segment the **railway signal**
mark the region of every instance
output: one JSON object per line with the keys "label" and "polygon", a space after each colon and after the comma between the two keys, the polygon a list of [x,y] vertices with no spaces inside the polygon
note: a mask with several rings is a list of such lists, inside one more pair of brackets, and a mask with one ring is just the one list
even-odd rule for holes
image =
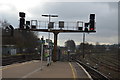
{"label": "railway signal", "polygon": [[37,25],[37,20],[31,20],[31,29],[36,29]]}
{"label": "railway signal", "polygon": [[24,29],[25,21],[25,13],[23,12],[19,12],[20,21],[19,26],[20,29]]}
{"label": "railway signal", "polygon": [[89,31],[88,28],[89,23],[85,23],[85,27],[84,31],[87,32]]}
{"label": "railway signal", "polygon": [[89,29],[90,31],[94,31],[95,29],[95,14],[90,14],[90,19],[89,26],[90,24]]}
{"label": "railway signal", "polygon": [[83,31],[83,22],[81,21],[77,21],[77,24],[78,30]]}
{"label": "railway signal", "polygon": [[30,21],[26,21],[26,29],[30,29]]}
{"label": "railway signal", "polygon": [[60,29],[64,28],[64,21],[59,21],[59,28],[62,28]]}
{"label": "railway signal", "polygon": [[54,22],[49,22],[48,25],[49,30],[50,28],[54,28]]}

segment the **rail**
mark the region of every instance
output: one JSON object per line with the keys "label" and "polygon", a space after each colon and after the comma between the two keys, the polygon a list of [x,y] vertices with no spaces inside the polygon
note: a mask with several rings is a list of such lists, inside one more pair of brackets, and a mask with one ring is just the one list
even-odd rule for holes
{"label": "rail", "polygon": [[78,60],[73,59],[71,59],[75,61],[84,67],[91,76],[93,79],[94,80],[110,80],[108,77],[98,71],[91,67],[90,67]]}

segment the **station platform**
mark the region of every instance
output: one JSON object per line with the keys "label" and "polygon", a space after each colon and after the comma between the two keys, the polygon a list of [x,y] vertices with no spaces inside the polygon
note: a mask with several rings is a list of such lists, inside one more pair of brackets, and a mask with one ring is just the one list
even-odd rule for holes
{"label": "station platform", "polygon": [[41,66],[41,62],[38,60],[35,60],[31,61],[22,63],[18,63],[6,66],[3,66],[2,69],[2,76],[3,80],[5,78],[21,78],[19,79],[28,78],[38,78],[36,79],[41,78],[64,78],[68,79],[66,78],[70,79],[70,78],[74,80],[79,78],[80,80],[80,78],[83,79],[92,80],[91,76],[87,72],[82,66],[75,62],[62,62],[58,61],[56,62],[52,62],[50,66],[47,66],[47,62],[45,61],[44,60]]}

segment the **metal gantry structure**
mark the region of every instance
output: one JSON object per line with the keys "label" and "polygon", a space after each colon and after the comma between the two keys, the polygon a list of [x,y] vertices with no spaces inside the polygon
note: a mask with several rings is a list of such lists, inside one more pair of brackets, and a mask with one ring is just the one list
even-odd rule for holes
{"label": "metal gantry structure", "polygon": [[[48,24],[48,28],[49,32],[51,30],[52,26],[54,23],[55,22],[51,22],[51,17],[58,17],[58,15],[52,15],[48,14],[50,15],[42,15],[42,16],[50,18],[49,19]],[[52,60],[51,61],[52,57],[51,54],[52,56],[52,51],[51,53],[52,50],[50,48],[50,32],[48,34],[48,45],[49,51],[49,55],[48,60],[49,58],[48,65],[50,65]],[[50,25],[50,23],[51,23],[51,24]]]}
{"label": "metal gantry structure", "polygon": [[43,32],[47,32],[51,33],[50,32],[54,34],[54,49],[52,58],[53,62],[55,62],[58,60],[56,59],[57,53],[57,44],[58,34],[61,33],[85,33],[83,34],[88,33],[92,33],[96,32],[95,27],[95,14],[90,14],[90,18],[89,22],[86,23],[82,21],[70,22],[63,21],[55,22],[50,22],[50,17],[59,17],[56,15],[43,15],[41,16],[49,17],[49,21],[40,21],[36,20],[26,21],[26,24],[25,21],[25,13],[23,12],[21,12],[19,13],[20,21],[18,30],[22,30],[35,31]]}

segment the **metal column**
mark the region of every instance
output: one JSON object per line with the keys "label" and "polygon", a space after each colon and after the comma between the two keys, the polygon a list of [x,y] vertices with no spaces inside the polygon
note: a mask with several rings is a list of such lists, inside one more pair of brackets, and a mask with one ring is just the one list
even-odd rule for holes
{"label": "metal column", "polygon": [[52,60],[53,58],[53,62],[56,62],[57,60],[57,37],[59,32],[54,32],[54,47],[53,56]]}

